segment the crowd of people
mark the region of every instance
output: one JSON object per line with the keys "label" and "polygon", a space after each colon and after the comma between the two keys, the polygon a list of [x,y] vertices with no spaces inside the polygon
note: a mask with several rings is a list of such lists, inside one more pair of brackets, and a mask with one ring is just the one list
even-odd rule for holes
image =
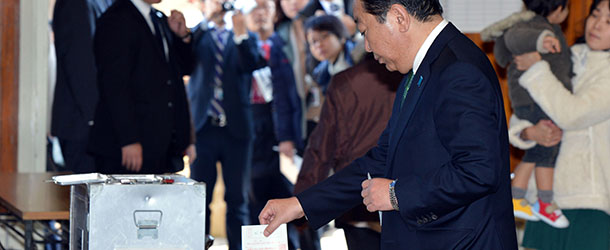
{"label": "crowd of people", "polygon": [[[507,67],[510,99],[514,112],[507,130],[498,79],[484,54],[443,17],[439,1],[328,0],[254,0],[237,10],[232,0],[196,0],[205,20],[189,29],[181,12],[163,13],[152,6],[162,0],[56,0],[52,24],[57,58],[57,80],[53,99],[50,143],[61,150],[61,168],[77,173],[146,174],[174,173],[184,168],[183,157],[188,156],[192,179],[207,183],[206,196],[212,198],[219,161],[225,185],[226,226],[229,249],[241,249],[241,225],[270,223],[269,234],[279,223],[288,223],[289,249],[320,249],[318,228],[337,216],[336,225],[344,230],[349,249],[391,249],[418,239],[429,239],[430,246],[471,249],[512,249],[516,244],[513,216],[528,220],[523,246],[538,249],[610,249],[610,176],[608,155],[610,115],[606,64],[610,63],[610,1],[594,0],[585,24],[585,37],[569,49],[560,26],[568,14],[568,0],[523,0],[526,10],[489,27],[482,34],[483,39],[495,41],[494,54],[499,66]],[[280,171],[280,155],[304,158],[296,184],[290,182]],[[509,180],[508,142],[527,152]],[[531,172],[535,172],[536,198],[528,190]],[[408,243],[417,249],[425,249],[423,243]],[[210,232],[210,220],[206,220],[206,232]]]}

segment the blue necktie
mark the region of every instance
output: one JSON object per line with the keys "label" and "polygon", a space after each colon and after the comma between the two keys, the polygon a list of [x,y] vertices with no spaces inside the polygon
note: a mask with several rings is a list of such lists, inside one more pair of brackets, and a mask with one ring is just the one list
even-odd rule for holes
{"label": "blue necktie", "polygon": [[154,27],[155,31],[155,33],[156,41],[162,53],[164,59],[167,60],[167,58],[165,52],[165,48],[163,40],[164,40],[164,33],[162,27],[160,23],[160,18],[157,14],[157,11],[153,8],[150,13],[150,17]]}
{"label": "blue necktie", "polygon": [[216,118],[220,126],[226,125],[226,116],[225,111],[222,104],[223,98],[222,80],[223,72],[223,61],[224,63],[223,54],[225,45],[224,36],[226,29],[222,29],[220,30],[213,30],[216,32],[212,32],[214,43],[214,76],[212,85],[214,89],[214,95],[211,101],[211,105],[209,110],[211,115]]}

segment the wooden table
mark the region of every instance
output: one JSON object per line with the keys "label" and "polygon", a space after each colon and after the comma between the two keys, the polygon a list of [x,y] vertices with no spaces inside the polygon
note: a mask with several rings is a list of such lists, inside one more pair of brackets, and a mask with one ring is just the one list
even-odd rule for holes
{"label": "wooden table", "polygon": [[69,220],[70,190],[70,186],[60,186],[53,183],[48,183],[44,180],[50,180],[52,176],[59,175],[59,173],[12,173],[0,172],[0,206],[3,207],[25,224],[25,249],[33,249],[34,244],[33,237],[33,224],[35,221],[48,220]]}

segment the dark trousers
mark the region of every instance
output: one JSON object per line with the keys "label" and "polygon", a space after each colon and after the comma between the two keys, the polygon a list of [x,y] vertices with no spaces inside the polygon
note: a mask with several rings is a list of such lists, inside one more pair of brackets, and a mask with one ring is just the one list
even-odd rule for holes
{"label": "dark trousers", "polygon": [[81,140],[66,140],[59,138],[60,143],[65,165],[65,169],[72,172],[77,173],[88,173],[95,172],[95,163],[93,155],[88,154],[86,150],[88,141],[87,139]]}
{"label": "dark trousers", "polygon": [[381,234],[375,231],[368,228],[359,228],[351,226],[345,226],[343,228],[346,239],[347,245],[349,250],[380,250],[380,245]]}
{"label": "dark trousers", "polygon": [[[281,198],[287,198],[292,196],[293,186],[280,171],[279,154],[273,147],[279,145],[275,137],[271,103],[267,104],[253,104],[255,138],[252,157],[252,167],[251,188],[249,194],[250,219],[252,224],[259,224],[258,216],[266,204],[267,200]],[[294,225],[289,223],[287,228],[289,249],[299,249],[298,233]]]}
{"label": "dark trousers", "polygon": [[191,178],[197,181],[206,183],[206,204],[207,208],[206,215],[206,233],[210,233],[210,212],[209,207],[217,177],[216,163],[220,161],[222,168],[222,174],[225,185],[225,200],[227,204],[226,220],[227,236],[230,250],[241,250],[241,225],[249,225],[249,217],[247,197],[247,190],[250,186],[250,167],[252,151],[252,140],[248,139],[236,138],[232,136],[226,127],[217,127],[207,123],[204,127],[197,132],[196,145],[197,157],[191,167]]}

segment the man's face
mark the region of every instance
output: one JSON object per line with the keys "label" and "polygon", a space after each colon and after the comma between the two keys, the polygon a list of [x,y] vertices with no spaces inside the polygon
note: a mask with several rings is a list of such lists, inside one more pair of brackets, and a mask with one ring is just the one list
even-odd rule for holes
{"label": "man's face", "polygon": [[273,25],[274,25],[273,21],[275,14],[275,3],[271,0],[256,0],[256,7],[250,11],[246,17],[247,19],[247,25],[249,30],[253,32],[259,32],[273,30]]}
{"label": "man's face", "polygon": [[366,12],[362,4],[362,0],[356,0],[354,3],[354,15],[358,28],[363,35],[365,43],[365,50],[373,53],[376,60],[380,63],[385,64],[386,68],[391,71],[396,71],[401,69],[399,61],[402,57],[397,49],[399,45],[404,43],[406,41],[401,41],[398,36],[399,32],[393,20],[390,20],[392,13],[388,13],[385,23],[379,23],[375,16]]}

